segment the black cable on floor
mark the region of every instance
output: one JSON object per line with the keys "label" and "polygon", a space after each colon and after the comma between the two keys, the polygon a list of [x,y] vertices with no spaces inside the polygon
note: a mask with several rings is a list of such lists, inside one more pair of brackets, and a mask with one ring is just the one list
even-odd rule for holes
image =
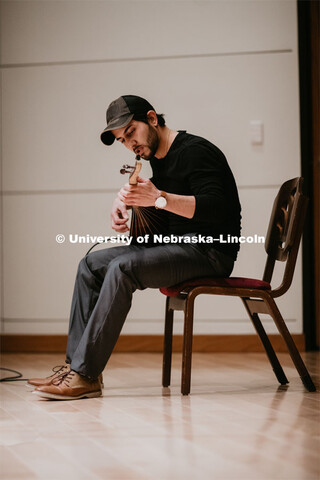
{"label": "black cable on floor", "polygon": [[11,376],[5,377],[0,379],[0,382],[13,381],[26,381],[29,379],[21,378],[23,374],[15,370],[0,367],[0,370],[5,371],[11,372],[16,374],[15,376]]}

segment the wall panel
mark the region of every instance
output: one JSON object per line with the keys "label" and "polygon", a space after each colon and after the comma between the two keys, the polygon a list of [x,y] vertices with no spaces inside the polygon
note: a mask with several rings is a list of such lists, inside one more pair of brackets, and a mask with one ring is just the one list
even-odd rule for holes
{"label": "wall panel", "polygon": [[107,1],[31,1],[2,1],[2,29],[3,33],[2,62],[9,65],[31,63],[71,61],[87,61],[101,59],[137,58],[146,57],[193,55],[219,53],[290,49],[296,46],[296,9],[295,2],[291,0],[283,1],[265,0],[261,1],[168,1],[164,0],[126,1],[121,0]]}
{"label": "wall panel", "polygon": [[[220,146],[226,153],[239,185],[274,185],[299,172],[299,160],[298,85],[296,55],[291,53],[249,56],[168,60],[130,63],[125,62],[115,65],[111,73],[109,65],[81,65],[28,68],[21,70],[6,69],[3,76],[3,179],[5,191],[13,191],[75,189],[104,189],[121,184],[122,179],[119,175],[119,165],[134,157],[121,146],[108,148],[101,143],[99,137],[105,123],[105,109],[109,101],[126,92],[135,92],[150,99],[157,109],[166,114],[167,122],[171,128],[182,129],[204,136]],[[264,145],[253,146],[250,141],[250,124],[251,120],[261,120],[264,124]],[[161,72],[170,72],[161,79],[161,88],[158,82]]]}
{"label": "wall panel", "polygon": [[[66,333],[74,277],[78,262],[90,245],[56,244],[55,237],[58,233],[110,234],[109,211],[113,198],[124,179],[119,174],[119,166],[134,159],[120,144],[109,149],[100,143],[99,135],[105,124],[105,110],[109,101],[127,92],[147,97],[166,117],[169,126],[204,136],[220,147],[226,154],[239,185],[243,212],[243,234],[265,234],[274,195],[282,181],[300,174],[300,156],[296,5],[295,1],[114,1],[7,1],[1,2],[2,102],[3,272],[3,326],[6,333]],[[237,299],[203,298],[196,303],[196,333],[253,333],[241,304]],[[156,291],[137,292],[124,332],[129,334],[162,333],[164,298]],[[298,333],[302,332],[301,297],[301,261],[299,257],[295,279],[289,294],[279,304],[291,330]],[[243,245],[233,275],[261,277],[265,258],[263,245]],[[255,119],[264,123],[264,144],[253,146],[250,140],[250,123]],[[177,316],[176,332],[181,332],[181,315]],[[267,321],[267,330],[274,332],[274,327]],[[149,177],[150,170],[146,164],[143,171]]]}
{"label": "wall panel", "polygon": [[[90,235],[112,235],[107,214],[113,197],[109,194],[94,194],[34,195],[14,195],[6,196],[4,204],[4,301],[5,333],[37,333],[54,332],[53,324],[57,324],[57,333],[65,333],[67,329],[70,304],[78,262],[93,243],[70,243],[68,234],[85,236]],[[253,331],[243,307],[239,299],[208,297],[203,296],[196,301],[196,333],[249,333]],[[163,327],[164,297],[155,289],[135,293],[133,305],[124,329],[125,333],[162,333]],[[240,189],[240,196],[243,209],[243,235],[266,235],[266,220],[269,216],[276,189]],[[264,244],[247,244],[242,245],[233,275],[262,278],[265,259]],[[290,323],[290,327],[297,334],[301,328],[301,269],[299,260],[294,282],[286,298],[279,301],[283,315]],[[58,244],[55,239],[57,234],[64,234],[66,238],[65,244]],[[177,313],[177,333],[181,330],[181,314]],[[272,332],[276,331],[268,320],[267,325]],[[258,211],[256,204],[262,205]]]}

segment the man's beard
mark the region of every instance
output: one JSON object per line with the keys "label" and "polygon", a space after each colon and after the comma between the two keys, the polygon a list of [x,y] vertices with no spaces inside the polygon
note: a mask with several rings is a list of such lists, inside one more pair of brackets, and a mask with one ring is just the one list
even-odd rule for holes
{"label": "man's beard", "polygon": [[154,157],[155,154],[159,146],[159,140],[157,132],[155,128],[150,125],[148,125],[149,127],[147,139],[146,144],[150,151],[150,155],[143,155],[142,158],[146,159],[144,160],[149,160]]}

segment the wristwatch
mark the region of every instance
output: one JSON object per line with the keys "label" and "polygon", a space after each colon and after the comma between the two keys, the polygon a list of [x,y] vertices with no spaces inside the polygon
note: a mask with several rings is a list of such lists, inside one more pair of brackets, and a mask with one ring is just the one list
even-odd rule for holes
{"label": "wristwatch", "polygon": [[164,209],[167,205],[166,193],[162,191],[160,191],[160,194],[158,198],[156,199],[155,204],[155,208],[158,209]]}

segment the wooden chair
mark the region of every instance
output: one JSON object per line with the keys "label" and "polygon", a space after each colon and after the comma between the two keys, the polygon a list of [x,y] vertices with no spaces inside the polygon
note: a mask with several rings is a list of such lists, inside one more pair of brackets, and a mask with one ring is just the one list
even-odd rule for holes
{"label": "wooden chair", "polygon": [[[166,387],[170,385],[172,348],[172,337],[174,310],[184,310],[184,326],[181,391],[182,395],[188,395],[190,391],[193,331],[194,303],[197,296],[201,294],[236,296],[240,297],[251,320],[260,338],[279,383],[283,385],[289,383],[262,324],[258,314],[269,314],[273,319],[286,344],[294,364],[307,390],[312,391],[316,390],[313,382],[305,366],[297,348],[277,306],[274,299],[284,294],[290,287],[292,280],[301,237],[308,200],[302,193],[303,178],[298,177],[285,182],[281,187],[274,203],[267,234],[265,245],[267,256],[265,268],[262,280],[236,277],[224,278],[197,278],[174,286],[159,289],[163,294],[167,296],[166,303],[162,385]],[[277,288],[272,288],[270,284],[276,261],[286,262],[282,282]]]}

